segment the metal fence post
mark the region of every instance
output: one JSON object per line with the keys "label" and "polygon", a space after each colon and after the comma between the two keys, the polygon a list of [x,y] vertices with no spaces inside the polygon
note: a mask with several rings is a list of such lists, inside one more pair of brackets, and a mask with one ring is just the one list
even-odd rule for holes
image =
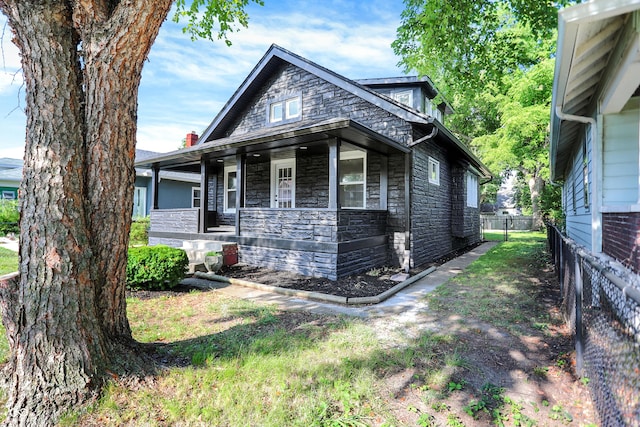
{"label": "metal fence post", "polygon": [[583,291],[583,284],[581,262],[580,255],[576,253],[575,256],[574,268],[575,286],[575,301],[576,317],[575,321],[576,353],[576,373],[578,377],[583,377],[583,361],[584,345],[582,309]]}

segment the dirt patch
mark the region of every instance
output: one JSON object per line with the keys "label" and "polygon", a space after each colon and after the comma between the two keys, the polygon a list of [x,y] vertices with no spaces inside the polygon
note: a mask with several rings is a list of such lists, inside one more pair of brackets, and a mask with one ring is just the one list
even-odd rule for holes
{"label": "dirt patch", "polygon": [[[500,328],[470,316],[465,317],[445,312],[430,310],[427,303],[410,322],[398,322],[398,317],[376,319],[375,327],[391,348],[409,348],[422,356],[414,358],[412,367],[385,375],[380,385],[383,395],[388,395],[392,413],[404,425],[442,426],[447,425],[481,426],[494,425],[518,426],[573,425],[580,426],[597,425],[598,419],[590,396],[588,380],[575,377],[575,353],[571,330],[566,324],[559,310],[561,298],[554,270],[549,266],[536,271],[535,285],[526,290],[535,295],[535,311],[547,320],[543,323],[537,323],[528,318],[510,328]],[[435,353],[430,346],[435,336],[438,340]],[[512,310],[526,310],[515,305]],[[522,276],[513,280],[525,280]]]}

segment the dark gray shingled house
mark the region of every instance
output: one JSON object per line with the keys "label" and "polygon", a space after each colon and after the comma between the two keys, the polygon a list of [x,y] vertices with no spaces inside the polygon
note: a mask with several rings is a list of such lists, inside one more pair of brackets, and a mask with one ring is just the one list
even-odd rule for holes
{"label": "dark gray shingled house", "polygon": [[447,103],[433,104],[436,91],[429,78],[404,77],[389,79],[350,80],[273,44],[200,138],[190,147],[140,161],[135,166],[152,169],[155,180],[161,171],[200,172],[200,208],[157,210],[157,193],[152,198],[150,244],[162,243],[180,247],[188,240],[205,240],[236,243],[240,262],[332,279],[386,265],[410,267],[427,263],[452,251],[480,240],[479,185],[490,177],[490,172],[440,121],[449,110]]}

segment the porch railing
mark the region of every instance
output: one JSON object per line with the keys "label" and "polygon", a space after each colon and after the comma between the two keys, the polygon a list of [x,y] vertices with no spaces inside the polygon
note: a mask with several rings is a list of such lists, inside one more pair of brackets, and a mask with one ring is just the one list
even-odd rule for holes
{"label": "porch railing", "polygon": [[199,217],[199,208],[185,208],[183,209],[168,209],[150,210],[150,231],[172,232],[185,233],[198,233]]}
{"label": "porch railing", "polygon": [[547,229],[549,245],[558,275],[562,297],[562,308],[567,322],[573,328],[575,335],[577,366],[578,375],[588,379],[595,405],[599,413],[601,425],[638,425],[640,421],[640,291],[630,275],[624,279],[624,272],[615,270],[590,254],[571,240],[562,235],[557,228],[548,225]]}

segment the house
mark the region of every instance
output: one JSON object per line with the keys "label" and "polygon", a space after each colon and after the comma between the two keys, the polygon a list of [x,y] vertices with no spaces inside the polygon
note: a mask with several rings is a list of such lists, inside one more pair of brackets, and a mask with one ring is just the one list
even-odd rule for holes
{"label": "house", "polygon": [[[158,178],[158,208],[163,209],[190,208],[198,208],[200,200],[200,178],[199,174],[182,172],[162,171]],[[151,170],[142,168],[136,168],[133,215],[134,218],[148,216],[150,212],[151,202]],[[160,153],[144,150],[136,149],[136,161],[139,162],[151,157],[160,155]]]}
{"label": "house", "polygon": [[[164,209],[197,207],[200,199],[199,190],[200,176],[195,174],[168,171],[160,173],[158,199],[159,207]],[[0,158],[0,199],[17,199],[19,189],[22,179],[23,160],[19,159]],[[136,174],[134,200],[133,217],[149,216],[151,201],[151,170],[136,167]],[[160,153],[142,150],[136,150],[136,160],[139,161],[149,157],[159,155]]]}
{"label": "house", "polygon": [[23,161],[19,159],[5,158],[0,158],[0,199],[9,200],[14,200],[18,198],[18,192],[22,178],[22,171]]}
{"label": "house", "polygon": [[567,8],[559,12],[559,28],[552,102],[550,148],[551,179],[562,183],[563,207],[566,217],[566,235],[594,255],[605,255],[619,261],[636,273],[640,271],[640,0],[615,1],[597,0]]}
{"label": "house", "polygon": [[440,118],[450,110],[446,103],[433,101],[438,92],[427,78],[378,79],[353,81],[273,44],[197,141],[187,141],[187,148],[138,161],[136,166],[151,169],[154,184],[163,171],[199,173],[202,200],[199,209],[161,209],[156,197],[152,197],[150,243],[162,243],[180,247],[185,241],[204,240],[236,243],[240,260],[245,263],[333,279],[385,265],[418,266],[480,240],[479,208],[479,184],[490,178],[490,172],[442,123]]}

